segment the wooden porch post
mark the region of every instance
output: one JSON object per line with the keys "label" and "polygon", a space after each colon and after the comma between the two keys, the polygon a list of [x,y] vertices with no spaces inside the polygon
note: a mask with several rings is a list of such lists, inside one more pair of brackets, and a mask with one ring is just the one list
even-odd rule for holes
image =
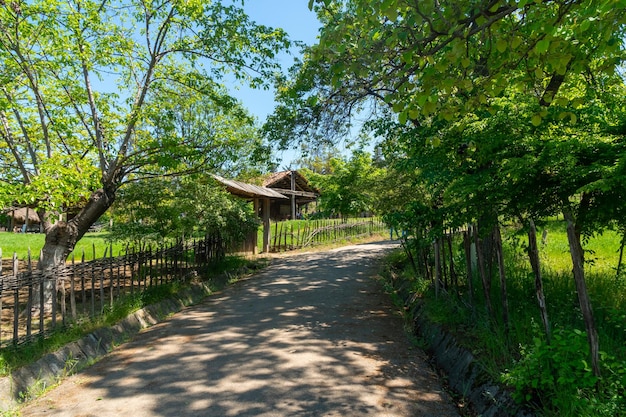
{"label": "wooden porch post", "polygon": [[[291,219],[294,220],[296,219],[296,196],[294,192],[291,196]],[[295,174],[294,176],[295,171],[291,170],[293,171],[290,171],[291,183],[291,191],[295,191],[296,187],[295,186]]]}
{"label": "wooden porch post", "polygon": [[[258,236],[255,231],[255,235],[252,241],[252,251],[254,255],[258,254],[259,250],[258,249]],[[260,215],[259,214],[259,206],[260,208],[259,199],[254,197],[253,202],[253,208],[256,216]]]}
{"label": "wooden porch post", "polygon": [[263,215],[263,252],[268,253],[270,249],[270,198],[263,198],[263,210],[262,208]]}

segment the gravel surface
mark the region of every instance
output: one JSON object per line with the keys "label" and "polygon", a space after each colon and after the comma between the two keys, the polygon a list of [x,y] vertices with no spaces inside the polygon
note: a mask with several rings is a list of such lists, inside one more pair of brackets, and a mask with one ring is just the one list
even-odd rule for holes
{"label": "gravel surface", "polygon": [[278,259],[264,271],[238,283],[173,316],[168,320],[142,332],[131,341],[119,347],[96,364],[69,378],[48,393],[21,408],[21,416],[130,416],[134,417],[179,416],[260,416],[269,417],[316,416],[459,416],[456,408],[441,386],[440,381],[427,362],[424,353],[413,347],[403,329],[403,322],[375,279],[376,261],[395,243],[383,242],[345,247],[325,252],[295,255]]}

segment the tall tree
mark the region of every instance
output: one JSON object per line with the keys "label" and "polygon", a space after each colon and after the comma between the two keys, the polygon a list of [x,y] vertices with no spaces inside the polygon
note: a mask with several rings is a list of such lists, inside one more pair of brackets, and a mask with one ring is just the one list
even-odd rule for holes
{"label": "tall tree", "polygon": [[[309,5],[315,5],[323,25],[319,43],[310,48],[303,61],[279,91],[279,105],[267,124],[268,135],[277,140],[315,135],[327,138],[334,134],[347,132],[354,115],[387,107],[397,113],[401,122],[424,123],[424,119],[434,115],[445,120],[453,120],[466,112],[490,107],[489,98],[498,97],[509,87],[532,92],[536,102],[547,108],[555,100],[568,98],[558,94],[569,74],[589,73],[593,74],[612,73],[624,57],[623,42],[626,19],[626,2],[610,0],[586,1],[553,0],[549,1],[457,0],[407,2],[403,0],[368,1],[360,0],[314,0]],[[539,110],[531,117],[538,124],[545,112]]]}
{"label": "tall tree", "polygon": [[[432,131],[426,143],[438,148],[443,136],[436,132],[444,122],[457,123],[462,134],[465,117],[481,119],[498,112],[498,100],[504,97],[529,103],[531,111],[523,115],[527,127],[553,128],[552,117],[575,125],[580,116],[578,110],[598,84],[594,80],[612,76],[625,57],[623,38],[626,27],[626,2],[622,0],[577,1],[433,0],[410,2],[403,0],[310,0],[310,7],[315,7],[323,24],[319,44],[309,49],[307,57],[280,91],[278,109],[266,125],[268,136],[275,140],[315,135],[322,137],[346,133],[355,114],[387,107],[397,114],[399,122]],[[595,373],[599,374],[597,341],[584,284],[579,227],[586,222],[578,214],[586,212],[593,199],[594,192],[573,194],[575,178],[565,176],[560,199],[554,187],[545,195],[567,212],[571,225],[572,260],[578,271],[575,275],[592,354],[592,365]],[[460,177],[460,184],[485,180],[481,187],[476,187],[472,200],[484,207],[505,203],[498,188],[496,159],[501,148],[507,150],[506,141],[496,141],[493,152],[477,153],[484,161],[471,176]],[[553,142],[544,149],[563,151],[570,145],[575,147],[575,141],[563,146]],[[437,214],[445,193],[433,196]],[[442,184],[441,190],[458,197]],[[446,139],[457,139],[462,135],[446,135]],[[575,196],[583,196],[579,202],[571,202]],[[443,168],[443,174],[455,172]],[[566,135],[575,133],[565,128]]]}
{"label": "tall tree", "polygon": [[[209,140],[169,128],[170,121],[162,111],[163,107],[185,107],[185,100],[197,93],[227,108],[235,102],[217,84],[226,74],[258,86],[271,79],[278,67],[274,59],[278,51],[289,45],[283,31],[257,25],[249,19],[235,2],[188,0],[99,0],[43,0],[23,1],[17,0],[0,4],[0,163],[1,203],[35,206],[47,235],[40,266],[45,272],[64,262],[76,242],[113,203],[118,189],[130,178],[153,175],[159,165],[166,164],[169,173],[201,169],[206,153],[214,144],[215,137]],[[58,221],[62,214],[70,212],[67,221]]]}

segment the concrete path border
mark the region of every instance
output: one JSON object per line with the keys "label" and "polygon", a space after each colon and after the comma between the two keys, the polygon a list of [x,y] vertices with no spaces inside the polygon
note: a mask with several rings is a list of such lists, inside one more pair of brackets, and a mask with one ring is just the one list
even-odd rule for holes
{"label": "concrete path border", "polygon": [[49,387],[54,385],[66,377],[75,373],[96,362],[102,357],[113,350],[117,346],[129,340],[143,329],[150,327],[160,322],[172,314],[180,311],[184,308],[201,301],[212,292],[205,283],[196,282],[178,293],[173,297],[141,309],[129,315],[114,326],[100,328],[75,342],[70,343],[55,352],[47,354],[35,362],[16,370],[9,376],[0,378],[0,411],[9,411],[18,406],[23,400],[35,397]]}

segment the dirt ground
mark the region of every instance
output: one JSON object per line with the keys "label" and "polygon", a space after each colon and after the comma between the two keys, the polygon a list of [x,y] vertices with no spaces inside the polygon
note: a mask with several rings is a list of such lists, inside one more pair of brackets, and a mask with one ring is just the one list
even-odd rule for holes
{"label": "dirt ground", "polygon": [[404,331],[402,319],[394,312],[389,299],[375,279],[376,261],[395,244],[384,242],[350,246],[324,252],[295,255],[278,259],[264,271],[234,285],[175,315],[168,320],[144,331],[94,365],[71,377],[41,397],[23,406],[20,411],[22,416],[111,416],[130,415],[134,417],[181,416],[263,416],[267,417],[316,416],[459,416],[458,412],[422,352],[413,347]]}

